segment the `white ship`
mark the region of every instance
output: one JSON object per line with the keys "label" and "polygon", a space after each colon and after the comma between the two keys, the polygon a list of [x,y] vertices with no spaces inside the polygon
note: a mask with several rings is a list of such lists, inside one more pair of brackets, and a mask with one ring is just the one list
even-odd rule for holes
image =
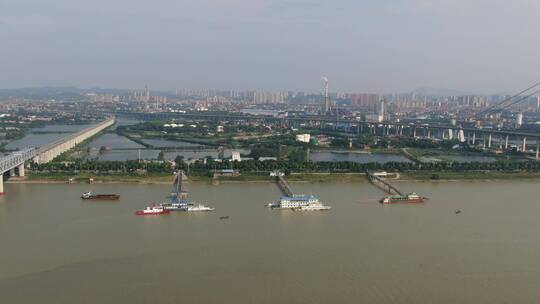
{"label": "white ship", "polygon": [[292,196],[282,196],[278,202],[268,204],[268,207],[275,209],[289,209],[303,211],[323,211],[331,209],[331,207],[327,206],[320,202],[318,197],[311,195],[294,195]]}
{"label": "white ship", "polygon": [[196,204],[198,205],[188,205],[186,210],[184,211],[193,212],[210,211],[214,211],[215,209],[216,208],[206,206],[201,204]]}
{"label": "white ship", "polygon": [[168,202],[160,204],[160,206],[164,208],[165,210],[176,211],[186,211],[187,208],[190,203],[189,201],[185,200],[172,200],[171,198],[171,202]]}

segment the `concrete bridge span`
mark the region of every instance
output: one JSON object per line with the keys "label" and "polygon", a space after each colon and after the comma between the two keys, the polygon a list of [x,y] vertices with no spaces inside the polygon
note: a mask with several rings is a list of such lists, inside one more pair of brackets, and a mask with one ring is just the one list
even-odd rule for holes
{"label": "concrete bridge span", "polygon": [[36,153],[36,149],[32,148],[28,148],[20,151],[15,152],[1,158],[0,159],[0,196],[5,194],[3,186],[3,177],[6,172],[10,172],[10,175],[13,176],[16,174],[16,170],[18,170],[18,176],[25,176],[25,163],[35,157]]}
{"label": "concrete bridge span", "polygon": [[34,148],[29,148],[14,152],[6,156],[0,157],[0,195],[5,194],[3,184],[4,174],[8,172],[10,176],[14,176],[18,173],[19,176],[25,176],[25,163],[32,161],[41,164],[49,162],[61,154],[68,151],[85,140],[95,135],[115,123],[115,118],[111,117],[97,124],[57,141],[42,147],[38,149]]}
{"label": "concrete bridge span", "polygon": [[33,159],[35,163],[41,164],[49,162],[61,154],[68,151],[85,140],[95,135],[105,129],[111,126],[115,123],[115,118],[111,117],[102,122],[98,124],[85,129],[42,147],[37,150],[36,155]]}

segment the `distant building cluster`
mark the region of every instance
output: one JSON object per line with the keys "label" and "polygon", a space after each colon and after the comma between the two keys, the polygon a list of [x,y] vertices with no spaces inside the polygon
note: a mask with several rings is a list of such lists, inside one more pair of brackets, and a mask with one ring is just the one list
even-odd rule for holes
{"label": "distant building cluster", "polygon": [[207,99],[216,102],[239,101],[254,104],[272,104],[285,103],[289,97],[290,92],[280,91],[275,92],[265,91],[242,91],[228,90],[224,91],[216,90],[198,90],[178,89],[176,92],[176,98],[193,99]]}

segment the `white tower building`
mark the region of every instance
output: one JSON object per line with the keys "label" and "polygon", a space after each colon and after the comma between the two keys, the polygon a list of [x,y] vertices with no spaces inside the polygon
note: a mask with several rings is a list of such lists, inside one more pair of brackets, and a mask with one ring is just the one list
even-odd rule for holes
{"label": "white tower building", "polygon": [[327,77],[324,77],[322,78],[325,83],[324,94],[325,109],[325,113],[326,113],[330,112],[331,108],[330,100],[329,95],[329,81]]}

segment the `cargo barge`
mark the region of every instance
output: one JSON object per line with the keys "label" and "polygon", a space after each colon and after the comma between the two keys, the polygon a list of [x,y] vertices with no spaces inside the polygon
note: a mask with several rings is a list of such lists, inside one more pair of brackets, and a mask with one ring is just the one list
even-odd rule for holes
{"label": "cargo barge", "polygon": [[81,195],[81,196],[82,199],[87,200],[119,200],[120,196],[121,195],[115,194],[94,194],[91,192],[86,192]]}
{"label": "cargo barge", "polygon": [[394,204],[411,203],[413,204],[418,203],[423,203],[428,198],[420,196],[414,192],[406,195],[393,195],[387,196],[383,198],[379,201],[381,204]]}

